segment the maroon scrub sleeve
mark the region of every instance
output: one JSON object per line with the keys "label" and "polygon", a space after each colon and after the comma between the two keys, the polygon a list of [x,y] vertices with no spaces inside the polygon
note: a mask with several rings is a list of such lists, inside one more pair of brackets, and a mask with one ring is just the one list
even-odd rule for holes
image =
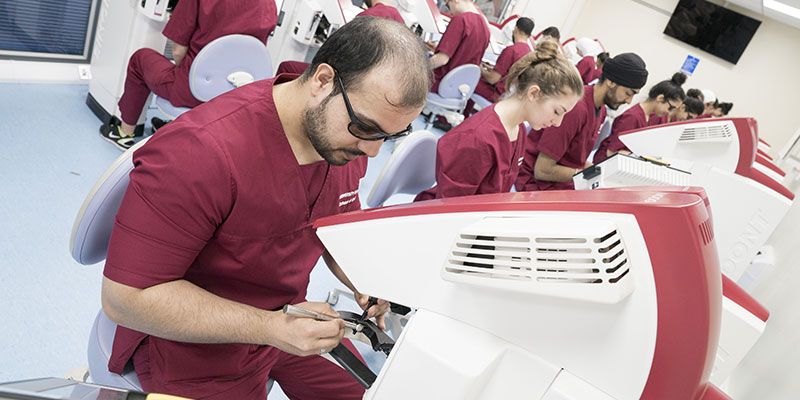
{"label": "maroon scrub sleeve", "polygon": [[182,135],[167,132],[156,136],[134,154],[133,160],[135,167],[112,232],[104,275],[110,279],[129,286],[143,288],[182,278],[197,255],[214,234],[217,227],[228,213],[233,202],[235,187],[230,173],[228,160],[212,136],[207,134],[193,135]]}
{"label": "maroon scrub sleeve", "polygon": [[465,25],[464,27],[465,19],[463,18],[453,18],[441,38],[437,46],[436,51],[438,53],[440,52],[446,54],[451,58],[454,56],[457,49],[461,43],[464,35]]}
{"label": "maroon scrub sleeve", "polygon": [[[577,134],[579,134],[585,122],[585,118],[582,114],[582,109],[577,107],[564,117],[560,126],[547,128],[542,131],[540,135],[538,146],[539,153],[544,153],[554,160],[559,161],[570,151],[580,151],[580,149],[571,149],[570,145]],[[576,168],[576,166],[564,165],[569,167]]]}
{"label": "maroon scrub sleeve", "polygon": [[185,46],[189,46],[190,39],[197,29],[199,0],[181,0],[175,7],[163,31],[164,36],[176,43]]}

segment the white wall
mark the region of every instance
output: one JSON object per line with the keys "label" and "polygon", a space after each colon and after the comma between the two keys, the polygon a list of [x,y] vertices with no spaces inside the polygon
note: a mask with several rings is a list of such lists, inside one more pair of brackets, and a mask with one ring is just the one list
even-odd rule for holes
{"label": "white wall", "polygon": [[534,19],[535,25],[534,34],[550,26],[556,26],[562,33],[562,39],[569,38],[565,34],[565,32],[571,31],[574,24],[585,4],[588,0],[560,0],[556,1],[550,0],[525,0],[517,2],[513,10],[513,14],[516,14]]}
{"label": "white wall", "polygon": [[[753,116],[759,121],[760,136],[779,150],[783,145],[800,126],[800,115],[797,95],[800,89],[800,30],[765,18],[743,9],[730,6],[737,11],[763,21],[749,45],[736,65],[730,63],[667,36],[662,33],[678,0],[641,0],[654,7],[668,12],[661,12],[633,0],[591,0],[586,1],[571,31],[565,32],[566,36],[586,36],[599,38],[612,55],[624,52],[636,52],[646,61],[650,75],[648,87],[678,71],[687,55],[694,55],[701,60],[694,74],[686,83],[685,88],[710,88],[723,100],[735,103],[731,116]],[[543,10],[545,4],[538,4],[533,10]],[[527,5],[547,2],[532,0]],[[532,11],[531,15],[536,16],[536,11]]]}
{"label": "white wall", "polygon": [[89,64],[30,61],[4,59],[0,61],[0,83],[36,83],[59,84],[87,84],[89,77],[82,73],[82,70],[89,71]]}

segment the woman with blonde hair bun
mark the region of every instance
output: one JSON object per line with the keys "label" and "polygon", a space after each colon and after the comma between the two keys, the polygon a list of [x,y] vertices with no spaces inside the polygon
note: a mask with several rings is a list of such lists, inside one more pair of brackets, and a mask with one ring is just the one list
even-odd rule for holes
{"label": "woman with blonde hair bun", "polygon": [[509,192],[515,180],[522,160],[526,131],[525,122],[534,130],[560,125],[564,115],[572,109],[583,94],[583,83],[576,69],[559,51],[558,42],[547,40],[538,44],[534,51],[517,61],[511,68],[506,78],[507,92],[499,102],[478,112],[444,135],[438,142],[436,168],[437,185],[419,194],[414,201],[480,194]]}

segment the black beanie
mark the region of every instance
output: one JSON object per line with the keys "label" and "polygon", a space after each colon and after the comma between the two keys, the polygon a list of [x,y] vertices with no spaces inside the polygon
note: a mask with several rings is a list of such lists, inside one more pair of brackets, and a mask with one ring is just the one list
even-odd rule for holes
{"label": "black beanie", "polygon": [[645,62],[637,55],[633,53],[623,53],[607,60],[603,66],[603,76],[607,79],[622,86],[634,89],[641,89],[646,83],[648,75]]}

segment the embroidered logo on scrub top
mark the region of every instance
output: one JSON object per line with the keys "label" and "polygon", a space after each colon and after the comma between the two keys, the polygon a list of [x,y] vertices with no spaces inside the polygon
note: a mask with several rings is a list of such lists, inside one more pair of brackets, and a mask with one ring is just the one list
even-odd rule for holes
{"label": "embroidered logo on scrub top", "polygon": [[342,207],[351,203],[357,200],[358,196],[358,189],[355,190],[350,192],[348,192],[344,193],[339,196],[339,207]]}

